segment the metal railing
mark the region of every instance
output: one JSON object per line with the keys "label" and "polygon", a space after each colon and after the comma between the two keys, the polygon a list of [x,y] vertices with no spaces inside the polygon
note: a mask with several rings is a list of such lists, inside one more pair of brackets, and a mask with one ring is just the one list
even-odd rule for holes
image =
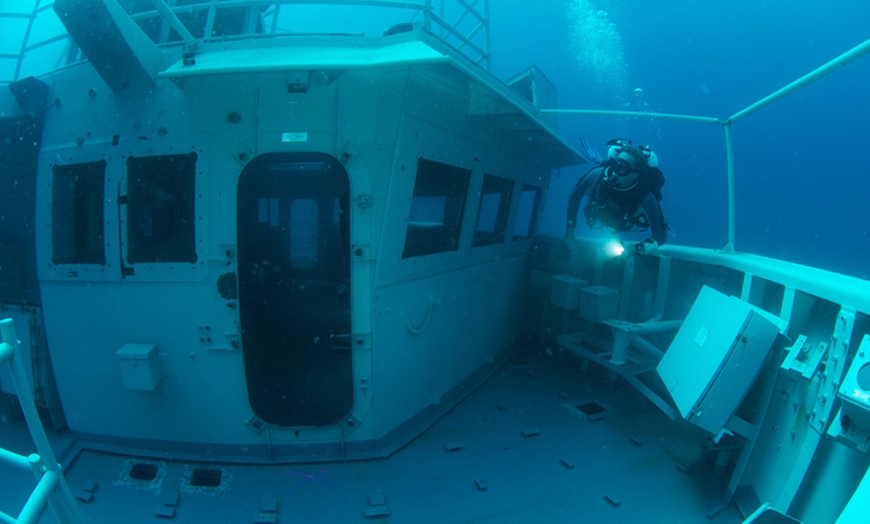
{"label": "metal railing", "polygon": [[[204,42],[255,37],[287,37],[301,34],[281,28],[281,12],[289,7],[346,8],[364,8],[373,12],[377,9],[407,13],[403,20],[409,23],[416,23],[455,52],[488,71],[491,67],[491,46],[489,23],[489,0],[423,0],[411,1],[389,0],[203,0],[194,4],[176,5],[174,0],[150,0],[152,9],[135,12],[130,15],[140,26],[155,29],[149,35],[158,45],[183,45],[193,48]],[[63,29],[53,10],[54,1],[34,0],[32,10],[24,12],[0,12],[0,30],[9,35],[15,34],[8,28],[16,24],[24,24],[20,45],[13,49],[0,49],[0,64],[6,63],[5,78],[0,78],[0,84],[7,84],[26,76],[38,76],[63,66],[82,60],[78,48]],[[54,63],[48,64],[42,56],[41,67],[32,66],[25,71],[25,64],[36,54],[47,51],[53,45],[58,47]],[[55,27],[54,35],[37,35],[36,27]],[[219,25],[222,33],[215,34]],[[220,25],[222,21],[234,23]],[[117,0],[93,0],[113,2]]]}
{"label": "metal railing", "polygon": [[727,170],[728,206],[728,238],[721,251],[734,253],[735,237],[735,188],[734,153],[732,131],[732,124],[769,105],[811,84],[838,69],[870,53],[870,39],[862,43],[769,95],[724,119],[701,116],[661,113],[625,111],[542,109],[541,113],[587,115],[592,116],[616,116],[674,120],[695,123],[713,124],[724,127]]}
{"label": "metal railing", "polygon": [[0,522],[28,524],[37,522],[46,505],[50,507],[57,521],[64,524],[84,523],[84,519],[77,505],[46,435],[38,414],[21,356],[13,320],[7,318],[0,322],[0,366],[9,365],[13,383],[23,413],[38,453],[26,457],[0,448],[0,465],[10,466],[26,470],[31,470],[37,478],[36,486],[17,517],[0,511]]}

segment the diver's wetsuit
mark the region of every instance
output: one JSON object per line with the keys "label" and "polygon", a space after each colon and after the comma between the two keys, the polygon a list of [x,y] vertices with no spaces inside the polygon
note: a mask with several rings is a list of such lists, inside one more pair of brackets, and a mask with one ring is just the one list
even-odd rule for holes
{"label": "diver's wetsuit", "polygon": [[580,203],[585,197],[589,199],[584,211],[588,223],[591,227],[597,222],[618,232],[639,229],[651,229],[651,238],[661,245],[667,241],[667,227],[659,202],[662,198],[661,187],[664,182],[664,176],[658,168],[643,166],[635,184],[625,189],[618,188],[613,182],[615,175],[609,180],[605,180],[605,172],[610,167],[606,164],[593,169],[580,178],[570,196],[567,208],[567,224],[569,229],[575,229]]}

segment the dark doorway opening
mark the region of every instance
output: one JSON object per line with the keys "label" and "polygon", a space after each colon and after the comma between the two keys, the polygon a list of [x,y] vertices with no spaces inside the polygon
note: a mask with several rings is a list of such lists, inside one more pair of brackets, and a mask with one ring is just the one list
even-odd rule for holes
{"label": "dark doorway opening", "polygon": [[271,153],[255,157],[243,171],[239,179],[237,224],[239,273],[239,297],[243,349],[249,401],[256,415],[268,423],[280,426],[322,426],[339,423],[350,411],[353,404],[350,306],[349,178],[346,170],[334,157],[318,153]]}

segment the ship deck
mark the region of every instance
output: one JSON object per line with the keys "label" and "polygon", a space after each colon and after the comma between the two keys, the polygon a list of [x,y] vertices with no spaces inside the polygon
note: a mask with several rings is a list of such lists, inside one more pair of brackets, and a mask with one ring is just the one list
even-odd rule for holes
{"label": "ship deck", "polygon": [[[585,366],[573,357],[532,352],[516,355],[476,391],[419,437],[387,459],[316,464],[248,465],[197,462],[157,460],[91,451],[62,436],[55,438],[57,452],[69,462],[66,477],[73,491],[89,502],[79,502],[85,516],[94,523],[201,522],[357,522],[378,521],[426,523],[513,522],[661,522],[673,523],[742,522],[742,517],[735,504],[716,512],[725,491],[723,476],[702,434],[681,421],[672,421],[631,389],[610,382],[603,370],[595,365]],[[17,472],[21,481],[9,477],[0,499],[4,512],[17,512],[33,485],[33,477]],[[26,445],[14,445],[11,435],[24,424],[2,425],[14,451],[29,451]],[[48,510],[40,522],[55,522]],[[140,465],[136,480],[129,475],[136,464]]]}

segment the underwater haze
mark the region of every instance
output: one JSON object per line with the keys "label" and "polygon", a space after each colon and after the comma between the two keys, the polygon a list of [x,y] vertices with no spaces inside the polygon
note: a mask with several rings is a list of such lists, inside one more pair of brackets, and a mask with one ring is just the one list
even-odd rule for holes
{"label": "underwater haze", "polygon": [[[621,0],[489,0],[493,74],[504,81],[536,64],[559,90],[558,109],[624,110],[695,115],[725,119],[869,39],[870,1],[864,0],[731,0],[724,2]],[[866,279],[870,278],[870,212],[870,162],[867,152],[870,141],[870,57],[863,57],[733,125],[736,207],[735,249],[836,271]],[[559,132],[571,145],[586,137],[601,153],[608,138],[625,137],[653,146],[666,177],[662,207],[674,234],[669,243],[714,248],[724,247],[728,240],[728,203],[724,130],[722,126],[643,118],[559,115]],[[332,31],[346,22],[348,31],[377,36],[391,23],[407,21],[407,10],[336,7],[326,15],[317,11],[325,7],[283,5],[278,25],[289,31]],[[541,232],[562,236],[568,193],[589,165],[562,169],[551,184]],[[0,30],[2,53],[15,57],[28,26],[24,17],[3,21]],[[54,46],[30,50],[20,78],[54,63],[64,44],[59,41]],[[35,0],[0,0],[0,11],[30,14]],[[32,28],[32,33],[50,35],[64,30],[55,17],[43,17]],[[2,79],[12,78],[14,60],[0,60]],[[602,234],[581,228],[579,234]]]}
{"label": "underwater haze", "polygon": [[[534,3],[515,1],[491,1],[493,73],[506,79],[535,62],[559,89],[560,109],[621,109],[727,118],[870,38],[870,2],[855,0],[812,1],[798,0],[705,2],[624,0],[546,0]],[[870,137],[870,57],[863,57],[817,82],[733,124],[736,198],[735,249],[828,269],[870,279],[870,211],[870,159],[867,154]],[[721,126],[646,119],[564,115],[560,117],[560,133],[574,145],[579,137],[587,138],[603,153],[608,138],[625,137],[654,146],[667,179],[662,206],[674,233],[669,243],[718,248],[727,243],[727,193],[724,130]],[[543,226],[544,233],[563,234],[566,197],[586,166],[562,170],[552,184]]]}

